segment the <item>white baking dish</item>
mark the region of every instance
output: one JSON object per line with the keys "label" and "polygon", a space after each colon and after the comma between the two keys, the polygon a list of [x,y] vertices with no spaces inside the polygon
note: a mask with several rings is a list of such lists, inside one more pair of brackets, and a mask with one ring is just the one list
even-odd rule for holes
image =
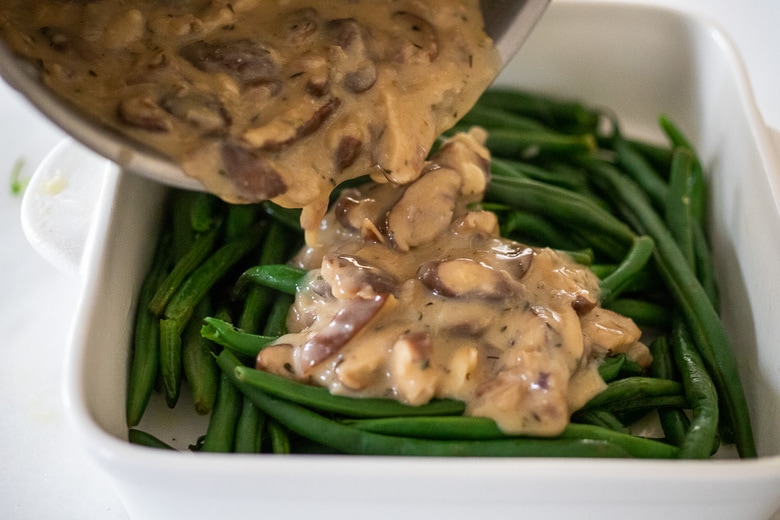
{"label": "white baking dish", "polygon": [[[669,114],[695,140],[711,179],[711,229],[723,299],[723,316],[739,358],[751,408],[760,458],[743,461],[724,459],[702,461],[426,459],[323,456],[249,456],[161,452],[127,444],[124,417],[124,391],[135,296],[150,257],[165,188],[93,157],[70,142],[59,147],[39,170],[25,197],[23,221],[31,242],[59,265],[75,267],[84,284],[72,338],[65,393],[70,421],[84,445],[110,477],[132,518],[282,518],[457,519],[522,517],[626,519],[767,519],[780,507],[780,305],[780,277],[775,274],[780,257],[780,165],[767,128],[757,114],[740,61],[724,35],[704,21],[668,9],[598,2],[574,3],[557,0],[500,81],[581,99],[615,109],[631,134],[662,138],[655,124],[659,113]],[[184,427],[152,411],[143,426],[154,431],[176,432],[175,443],[185,448],[206,426],[180,411]],[[96,218],[63,224],[74,206]],[[100,189],[77,189],[86,174]],[[63,249],[61,237],[67,232],[76,237]]]}

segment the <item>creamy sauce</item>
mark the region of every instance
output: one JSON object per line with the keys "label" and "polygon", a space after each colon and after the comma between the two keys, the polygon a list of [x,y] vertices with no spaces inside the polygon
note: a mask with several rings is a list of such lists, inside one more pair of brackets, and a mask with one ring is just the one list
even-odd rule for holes
{"label": "creamy sauce", "polygon": [[231,202],[253,202],[269,199],[287,207],[304,207],[302,222],[306,230],[317,226],[326,209],[328,194],[339,182],[369,173],[379,182],[407,183],[417,178],[434,139],[465,113],[497,74],[498,55],[483,30],[478,0],[275,0],[116,0],[4,0],[0,9],[0,34],[17,52],[37,62],[47,85],[109,126],[174,158],[210,191]]}
{"label": "creamy sauce", "polygon": [[295,262],[311,271],[306,286],[299,290],[288,320],[289,333],[262,351],[257,360],[258,368],[324,387],[339,395],[389,397],[416,406],[437,397],[466,401],[468,415],[492,417],[506,433],[555,436],[567,425],[571,414],[606,386],[597,371],[599,361],[607,354],[624,352],[646,366],[650,359],[634,322],[598,306],[598,281],[590,271],[551,249],[536,249],[499,237],[496,215],[472,207],[481,200],[488,180],[489,154],[483,145],[484,133],[476,129],[449,140],[422,170],[422,175],[409,185],[375,184],[344,191],[320,226],[318,246],[302,249]]}

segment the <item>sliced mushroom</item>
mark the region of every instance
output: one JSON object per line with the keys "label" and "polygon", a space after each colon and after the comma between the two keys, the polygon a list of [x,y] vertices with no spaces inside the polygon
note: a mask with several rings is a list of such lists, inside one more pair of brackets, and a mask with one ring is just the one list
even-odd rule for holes
{"label": "sliced mushroom", "polygon": [[469,258],[458,258],[458,259],[428,262],[420,266],[417,273],[417,278],[431,291],[442,296],[450,298],[478,298],[490,300],[505,299],[516,296],[521,289],[519,285],[515,283],[504,273]]}
{"label": "sliced mushroom", "polygon": [[452,221],[458,193],[461,185],[460,177],[455,171],[448,168],[439,168],[426,173],[408,187],[400,199],[389,212],[387,220],[388,234],[398,249],[404,251],[431,241],[448,229]]}
{"label": "sliced mushroom", "polygon": [[327,326],[303,344],[296,354],[296,370],[299,374],[308,375],[312,368],[337,352],[374,318],[388,299],[388,295],[377,295],[371,299],[356,298],[348,301],[336,314]]}
{"label": "sliced mushroom", "polygon": [[151,132],[169,132],[173,127],[171,120],[171,116],[159,105],[155,97],[149,93],[140,93],[123,98],[119,103],[117,110],[117,114],[121,122],[129,126]]}
{"label": "sliced mushroom", "polygon": [[161,107],[175,116],[202,131],[204,135],[217,135],[224,134],[231,122],[231,118],[221,103],[212,95],[194,92],[183,92],[164,96],[160,103]]}
{"label": "sliced mushroom", "polygon": [[233,141],[225,141],[222,146],[221,157],[227,177],[246,194],[253,196],[256,201],[271,199],[282,194],[287,191],[287,185],[271,163],[258,152],[248,149]]}
{"label": "sliced mushroom", "polygon": [[399,283],[395,276],[355,255],[329,253],[324,256],[321,269],[322,277],[330,284],[332,292],[337,298],[349,299],[354,297],[367,298],[372,298],[378,294],[391,294],[396,291]]}
{"label": "sliced mushroom", "polygon": [[372,88],[376,82],[377,78],[377,72],[376,65],[371,62],[366,62],[354,70],[349,72],[344,75],[344,85],[347,90],[353,93],[362,93]]}
{"label": "sliced mushroom", "polygon": [[343,136],[340,140],[338,145],[334,153],[334,161],[337,171],[341,172],[352,165],[361,153],[363,146],[362,140],[352,136]]}
{"label": "sliced mushroom", "polygon": [[257,41],[249,39],[239,39],[235,40],[196,41],[182,47],[179,52],[188,61],[197,68],[208,73],[224,73],[242,83],[261,81],[269,81],[275,79],[279,71],[279,65],[273,51]]}
{"label": "sliced mushroom", "polygon": [[304,103],[273,119],[265,125],[250,129],[242,136],[244,140],[258,149],[273,152],[282,150],[299,140],[316,132],[321,126],[341,105],[341,99],[334,98],[314,109]]}

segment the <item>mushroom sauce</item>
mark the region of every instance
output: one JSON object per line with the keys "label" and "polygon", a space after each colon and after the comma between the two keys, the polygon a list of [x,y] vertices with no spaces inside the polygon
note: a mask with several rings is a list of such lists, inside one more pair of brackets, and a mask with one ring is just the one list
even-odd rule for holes
{"label": "mushroom sauce", "polygon": [[153,0],[4,0],[0,9],[0,33],[15,51],[37,63],[47,85],[105,124],[174,158],[187,174],[201,181],[205,188],[229,202],[253,202],[270,199],[286,207],[304,207],[302,222],[306,230],[317,226],[327,207],[328,194],[339,182],[369,173],[379,182],[407,183],[417,177],[434,139],[465,113],[497,74],[498,55],[483,29],[478,0]]}
{"label": "mushroom sauce", "polygon": [[305,247],[294,261],[310,271],[287,320],[289,332],[259,353],[257,368],[328,388],[332,393],[365,397],[390,397],[415,406],[438,397],[465,401],[468,415],[491,417],[509,434],[556,435],[567,425],[571,414],[606,386],[596,368],[605,355],[623,352],[646,367],[650,360],[647,348],[640,341],[640,331],[631,320],[598,306],[598,281],[588,269],[575,263],[566,255],[546,248],[536,249],[499,237],[496,214],[476,208],[487,185],[490,159],[481,128],[449,139],[423,168],[419,179],[405,186],[371,183],[359,188],[344,190],[321,224],[318,245]]}
{"label": "mushroom sauce", "polygon": [[[415,406],[440,397],[465,401],[468,415],[492,417],[508,434],[555,435],[563,430],[571,414],[606,386],[596,368],[605,355],[623,352],[641,364],[649,364],[649,354],[633,321],[598,306],[598,279],[564,255],[548,249],[535,249],[499,237],[496,215],[476,209],[488,183],[489,159],[481,129],[452,137],[426,162],[433,141],[472,106],[497,73],[498,55],[483,30],[478,0],[272,0],[52,0],[44,2],[5,0],[0,8],[0,33],[13,49],[37,63],[48,85],[110,127],[171,156],[190,175],[227,202],[253,202],[270,199],[286,207],[300,207],[308,245],[294,260],[310,272],[288,316],[289,333],[260,352],[258,368],[331,389],[337,395],[390,397]],[[329,194],[341,181],[367,175],[374,181],[359,188],[344,190],[327,215]]]}

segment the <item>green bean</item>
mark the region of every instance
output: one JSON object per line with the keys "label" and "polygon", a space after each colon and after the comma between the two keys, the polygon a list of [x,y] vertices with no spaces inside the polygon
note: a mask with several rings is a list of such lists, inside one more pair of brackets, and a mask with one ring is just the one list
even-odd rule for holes
{"label": "green bean", "polygon": [[[685,438],[690,422],[687,415],[682,409],[671,409],[658,410],[660,423],[668,443],[677,446],[681,446]],[[678,380],[676,372],[667,338],[664,336],[660,336],[650,343],[649,347],[653,358],[651,366],[651,375],[654,377]]]}
{"label": "green bean", "polygon": [[222,207],[220,200],[215,196],[205,192],[198,192],[193,196],[193,200],[190,209],[190,223],[193,230],[197,232],[205,232],[216,226],[217,222],[221,220],[220,211]]}
{"label": "green bean", "polygon": [[690,342],[688,332],[682,321],[677,319],[672,332],[672,348],[675,361],[681,372],[683,386],[687,400],[690,404],[692,415],[690,426],[680,447],[680,456],[684,458],[709,458],[717,438],[719,412],[717,392],[712,381],[703,365],[701,358]]}
{"label": "green bean", "polygon": [[613,356],[605,357],[600,363],[598,368],[599,374],[605,382],[609,383],[618,377],[620,369],[626,360],[626,355],[621,353]]}
{"label": "green bean", "polygon": [[128,426],[135,426],[140,422],[152,393],[159,366],[159,321],[149,312],[147,307],[157,287],[164,278],[168,263],[168,250],[172,241],[170,233],[164,233],[160,239],[149,271],[144,280],[139,293],[133,336],[133,351],[128,378],[128,387],[126,401],[126,419]]}
{"label": "green bean", "polygon": [[263,332],[264,335],[273,337],[280,336],[287,333],[287,319],[291,305],[294,303],[294,296],[286,293],[277,294],[269,313],[267,319]]}
{"label": "green bean", "polygon": [[271,451],[275,454],[288,454],[291,452],[290,439],[287,431],[280,423],[275,420],[270,420],[267,425],[269,437],[271,442]]}
{"label": "green bean", "polygon": [[160,373],[166,402],[169,408],[174,408],[179,399],[183,373],[182,354],[182,342],[181,335],[186,324],[172,319],[163,319],[159,321],[160,339]]}
{"label": "green bean", "polygon": [[695,148],[683,133],[672,121],[667,115],[661,115],[659,118],[660,125],[675,148],[684,148],[690,151],[694,158],[690,180],[689,190],[691,211],[695,219],[701,222],[704,215],[704,211],[706,195],[705,190],[705,183],[703,175],[702,167],[698,159]]}
{"label": "green bean", "polygon": [[330,420],[298,404],[275,397],[251,385],[241,376],[243,368],[236,357],[224,350],[217,358],[218,364],[239,389],[261,409],[290,430],[315,442],[348,454],[410,456],[517,457],[522,456],[545,457],[626,457],[631,456],[623,447],[609,441],[585,439],[503,439],[491,441],[435,441],[377,434],[362,431],[346,424]]}
{"label": "green bean", "polygon": [[211,412],[216,398],[219,378],[219,370],[216,365],[212,343],[200,334],[200,322],[209,314],[210,308],[208,298],[204,298],[196,308],[195,315],[188,323],[182,335],[182,364],[185,377],[191,389],[195,409],[198,414],[205,415]]}
{"label": "green bean", "polygon": [[559,249],[575,249],[577,246],[568,235],[547,220],[533,213],[517,210],[507,212],[503,225],[504,229],[503,236],[510,236],[514,234],[521,237],[521,241],[534,245],[544,244],[546,246]]}
{"label": "green bean", "polygon": [[252,225],[258,220],[259,205],[255,204],[229,204],[227,207],[227,215],[225,219],[225,236],[227,240],[232,240],[239,237],[253,226]]}
{"label": "green bean", "polygon": [[632,246],[623,261],[616,270],[600,282],[599,287],[599,294],[602,305],[607,306],[619,295],[637,274],[642,271],[653,253],[654,245],[653,239],[648,236],[638,236],[634,238]]}
{"label": "green bean", "polygon": [[708,240],[700,223],[694,221],[693,234],[693,242],[696,261],[696,274],[704,290],[715,309],[719,309],[719,292],[715,276],[712,255],[709,245]]}
{"label": "green bean", "polygon": [[[441,417],[386,418],[349,421],[347,424],[364,431],[386,435],[436,440],[479,440],[486,441],[504,439],[532,438],[505,434],[491,418],[460,416],[454,417]],[[619,445],[633,457],[656,458],[675,458],[679,453],[675,448],[655,440],[638,437],[610,429],[592,425],[580,424],[569,424],[562,433],[555,437],[547,438],[535,438],[539,440],[574,439],[608,441]]]}
{"label": "green bean", "polygon": [[159,287],[148,305],[149,310],[157,316],[161,316],[165,310],[167,304],[184,281],[211,253],[219,235],[219,226],[216,226],[197,237],[185,253],[176,263],[171,271]]}
{"label": "green bean", "polygon": [[595,139],[592,134],[571,135],[544,131],[517,130],[509,128],[497,128],[488,133],[486,145],[495,156],[523,160],[550,155],[559,156],[564,155],[575,156],[588,155],[595,151],[596,147]]}
{"label": "green bean", "polygon": [[[261,331],[266,320],[265,316],[274,300],[274,291],[268,287],[260,286],[254,286],[248,290],[244,301],[244,305],[238,321],[238,327],[249,333]],[[264,241],[259,261],[261,265],[284,263],[287,259],[292,245],[289,239],[290,230],[286,226],[274,220],[269,226],[268,232]]]}
{"label": "green bean", "polygon": [[307,270],[284,264],[274,264],[270,265],[259,265],[248,269],[241,275],[236,283],[235,292],[240,293],[247,283],[254,283],[280,291],[284,293],[294,295],[298,286],[307,273]]}
{"label": "green bean", "polygon": [[487,90],[482,95],[479,101],[480,105],[491,107],[498,107],[511,112],[537,119],[548,126],[571,132],[585,132],[594,131],[598,123],[599,114],[589,109],[576,100],[558,99],[551,96],[508,88],[498,87]]}
{"label": "green bean", "polygon": [[633,182],[605,163],[601,163],[592,170],[607,187],[612,194],[622,200],[625,214],[642,232],[651,235],[656,242],[655,258],[661,273],[682,310],[696,346],[712,377],[724,405],[725,418],[734,430],[735,439],[738,451],[742,457],[755,457],[756,453],[748,407],[735,356],[722,323],[707,294],[690,268],[672,236],[641,190]]}
{"label": "green bean", "polygon": [[480,126],[487,129],[500,128],[514,128],[526,130],[534,130],[551,131],[537,119],[516,114],[508,111],[501,108],[488,106],[479,102],[459,120],[459,125],[473,125]]}
{"label": "green bean", "polygon": [[581,171],[575,170],[563,172],[556,171],[544,168],[540,166],[510,159],[494,157],[491,160],[491,173],[496,176],[520,177],[530,179],[575,191],[582,191],[587,185],[587,177]]}
{"label": "green bean", "polygon": [[584,406],[584,410],[600,408],[612,412],[624,412],[630,410],[641,410],[653,408],[657,406],[682,406],[687,404],[682,395],[683,391],[681,384],[675,381],[647,377],[635,376],[616,380],[608,384],[607,388],[587,402]]}
{"label": "green bean", "polygon": [[694,218],[691,207],[692,199],[691,193],[694,161],[694,156],[688,148],[678,147],[674,151],[664,215],[666,223],[672,235],[691,268],[695,270],[695,260],[693,230],[693,224]]}
{"label": "green bean", "polygon": [[664,174],[669,172],[672,152],[670,147],[649,142],[642,140],[627,138],[623,140],[630,145],[635,152],[639,153],[662,178],[664,178]]}
{"label": "green bean", "polygon": [[164,314],[166,318],[185,323],[191,315],[194,307],[205,295],[216,282],[225,274],[227,270],[261,242],[267,225],[264,221],[253,227],[246,235],[224,244],[211,255],[186,279],[173,296],[166,307]]}
{"label": "green bean", "polygon": [[177,451],[176,449],[153,435],[145,431],[131,428],[128,432],[128,441],[133,444],[147,447]]}
{"label": "green bean", "polygon": [[168,217],[172,230],[173,240],[171,245],[172,255],[175,260],[181,258],[190,248],[195,235],[191,225],[190,214],[191,208],[197,193],[183,190],[172,190],[170,197],[170,214]]}
{"label": "green bean", "polygon": [[634,145],[621,137],[617,137],[613,142],[617,163],[641,186],[653,203],[656,208],[660,209],[664,207],[666,202],[668,188],[665,180],[643,155],[637,151]]}
{"label": "green bean", "polygon": [[205,338],[233,351],[247,356],[254,357],[266,346],[277,339],[277,336],[265,336],[247,333],[227,322],[214,317],[206,317],[200,330],[200,335]]}
{"label": "green bean", "polygon": [[222,371],[220,375],[217,400],[210,418],[205,437],[200,451],[227,453],[233,450],[238,421],[242,410],[243,398],[241,393],[226,373]]}
{"label": "green bean", "polygon": [[[577,222],[578,226],[612,237],[625,247],[625,251],[633,242],[634,233],[628,226],[609,213],[586,198],[570,191],[531,180],[495,178],[488,187],[488,193],[491,199],[506,202],[526,211],[535,212],[563,224]],[[626,252],[621,250],[621,255]]]}
{"label": "green bean", "polygon": [[266,422],[266,415],[249,399],[244,398],[242,401],[242,409],[236,427],[235,441],[233,451],[237,453],[260,453],[262,444],[262,440]]}
{"label": "green bean", "polygon": [[616,416],[607,410],[595,409],[578,411],[574,413],[571,420],[575,423],[593,425],[624,434],[628,434],[628,430]]}
{"label": "green bean", "polygon": [[282,207],[269,201],[262,202],[263,209],[267,215],[292,230],[301,233],[303,232],[300,222],[300,218],[301,210],[297,209],[291,209]]}
{"label": "green bean", "polygon": [[308,407],[325,412],[330,412],[352,417],[370,417],[428,415],[451,415],[464,413],[464,404],[458,401],[444,400],[435,400],[426,405],[410,406],[391,399],[350,397],[331,394],[326,388],[308,385],[277,375],[247,367],[238,367],[234,376],[246,386],[251,386],[269,394]]}
{"label": "green bean", "polygon": [[637,325],[663,330],[667,328],[671,325],[672,317],[672,313],[668,306],[660,304],[637,299],[627,298],[618,298],[611,301],[605,308],[632,319]]}

